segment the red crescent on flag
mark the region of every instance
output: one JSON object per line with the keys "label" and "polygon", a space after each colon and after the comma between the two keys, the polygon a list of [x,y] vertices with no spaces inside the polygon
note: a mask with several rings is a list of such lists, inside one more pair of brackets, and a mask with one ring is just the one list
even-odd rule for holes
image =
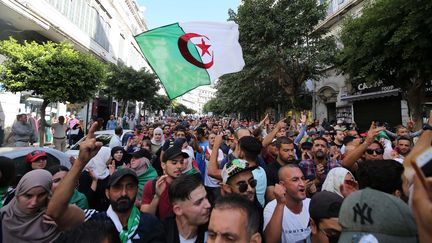
{"label": "red crescent on flag", "polygon": [[196,37],[204,37],[208,39],[206,36],[194,33],[187,33],[179,37],[178,42],[178,47],[183,57],[190,63],[198,67],[202,68],[207,69],[213,66],[214,62],[213,51],[212,54],[212,59],[211,61],[207,63],[203,63],[195,59],[190,52],[187,47],[187,45],[190,39]]}

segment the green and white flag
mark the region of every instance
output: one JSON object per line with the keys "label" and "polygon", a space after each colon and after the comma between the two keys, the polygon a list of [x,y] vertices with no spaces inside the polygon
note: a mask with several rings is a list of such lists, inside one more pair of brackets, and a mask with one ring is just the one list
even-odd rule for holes
{"label": "green and white flag", "polygon": [[153,70],[159,78],[165,89],[169,98],[173,99],[199,86],[210,84],[224,74],[241,71],[245,64],[243,59],[241,47],[238,41],[239,36],[238,25],[231,22],[225,23],[203,22],[190,22],[186,23],[177,23],[161,27],[139,34],[135,38],[142,51]]}

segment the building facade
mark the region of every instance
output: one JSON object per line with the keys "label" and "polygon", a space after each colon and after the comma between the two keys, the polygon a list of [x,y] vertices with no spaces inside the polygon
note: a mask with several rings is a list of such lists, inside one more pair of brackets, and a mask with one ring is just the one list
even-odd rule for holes
{"label": "building facade", "polygon": [[[0,40],[5,40],[11,36],[16,39],[41,42],[50,41],[57,42],[64,41],[72,43],[77,50],[93,54],[104,62],[119,63],[132,67],[137,70],[143,67],[150,69],[134,39],[135,35],[147,30],[147,26],[136,0],[4,0],[0,0]],[[0,118],[4,127],[11,126],[18,112],[33,112],[38,110],[38,100],[34,97],[26,96],[22,93],[13,94],[0,89]],[[48,107],[47,114],[65,115],[66,111],[65,105],[59,104],[52,104]],[[107,112],[111,110],[112,102],[106,102]],[[88,116],[92,109],[83,109],[88,111],[83,115]],[[87,106],[93,107],[92,103]],[[81,117],[87,120],[88,117]]]}
{"label": "building facade", "polygon": [[[348,77],[341,74],[333,67],[329,67],[326,71],[325,77],[315,82],[313,91],[314,95],[313,113],[316,119],[323,121],[323,119],[349,122],[347,123],[355,122],[360,129],[364,130],[370,127],[370,121],[386,121],[391,126],[395,126],[407,122],[409,118],[407,102],[402,98],[400,90],[392,86],[384,86],[379,82],[372,84],[361,83],[354,86],[348,81]],[[350,16],[360,16],[365,1],[361,0],[328,0],[328,6],[327,17],[316,28],[327,28],[330,35],[339,36],[342,28],[342,23],[345,17]],[[320,0],[321,4],[325,0]],[[342,43],[337,43],[339,47]]]}
{"label": "building facade", "polygon": [[203,108],[206,103],[215,96],[215,94],[217,90],[211,86],[200,86],[193,90],[176,99],[178,102],[184,105],[189,108],[194,110],[200,115],[204,115],[203,112]]}

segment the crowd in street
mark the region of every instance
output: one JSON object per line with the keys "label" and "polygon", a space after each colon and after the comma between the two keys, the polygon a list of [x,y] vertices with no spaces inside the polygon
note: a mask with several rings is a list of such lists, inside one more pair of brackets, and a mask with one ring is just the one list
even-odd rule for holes
{"label": "crowd in street", "polygon": [[[103,121],[96,120],[90,127],[86,138],[80,145],[78,157],[72,161],[71,169],[58,165],[47,167],[47,154],[37,148],[26,156],[28,171],[19,181],[15,180],[15,163],[0,155],[0,194],[1,242],[181,242],[294,242],[314,243],[337,242],[432,242],[432,183],[430,171],[418,169],[416,162],[432,144],[432,112],[427,124],[420,131],[413,131],[411,124],[391,128],[372,121],[369,130],[361,131],[352,123],[308,121],[304,114],[298,120],[289,118],[273,122],[267,114],[261,121],[207,117],[199,118],[168,118],[159,122],[151,122],[128,118],[120,121],[111,116],[103,128]],[[52,124],[56,148],[64,151],[67,131],[72,127],[60,116],[57,122]],[[114,135],[106,146],[96,141],[94,132],[101,129],[114,130]],[[15,142],[29,138],[14,132]],[[23,117],[20,125],[16,129],[27,130]],[[123,135],[123,128],[131,128],[134,132]]]}

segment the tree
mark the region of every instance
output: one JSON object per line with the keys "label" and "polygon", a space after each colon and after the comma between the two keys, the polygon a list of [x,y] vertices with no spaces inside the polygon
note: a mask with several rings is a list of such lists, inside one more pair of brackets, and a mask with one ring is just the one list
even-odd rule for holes
{"label": "tree", "polygon": [[0,42],[0,53],[8,57],[0,66],[1,80],[6,90],[14,92],[26,91],[33,91],[33,95],[39,95],[43,100],[40,110],[41,119],[40,132],[40,143],[42,147],[44,143],[45,111],[49,103],[54,102],[84,102],[94,95],[100,83],[105,77],[104,65],[93,56],[74,50],[71,44],[65,43],[58,43],[48,42],[43,44],[39,44],[35,42],[21,44],[11,38],[11,39]]}
{"label": "tree", "polygon": [[214,115],[225,115],[226,113],[224,111],[222,106],[221,105],[220,100],[216,97],[211,99],[203,106],[203,113],[213,112]]}
{"label": "tree", "polygon": [[173,110],[172,108],[173,113],[180,114],[183,112],[186,114],[194,114],[197,112],[194,110],[189,108],[184,105],[179,103],[174,100],[171,102]]}
{"label": "tree", "polygon": [[127,102],[131,100],[136,101],[141,101],[145,103],[144,106],[147,107],[152,103],[154,99],[158,99],[156,92],[159,90],[159,82],[157,82],[155,75],[149,72],[144,68],[138,71],[130,67],[123,65],[119,65],[111,64],[109,73],[104,86],[104,91],[108,94],[115,97],[120,100],[122,100],[122,108],[120,112],[120,116],[123,116],[124,114]]}
{"label": "tree", "polygon": [[[282,100],[286,98],[290,103],[291,108],[297,105],[296,98],[300,92],[306,80],[311,79],[316,80],[323,74],[322,69],[332,64],[336,51],[336,47],[333,37],[325,36],[326,32],[325,28],[316,29],[317,24],[326,16],[326,6],[317,4],[317,0],[246,0],[239,6],[237,15],[230,9],[230,19],[239,24],[240,40],[246,65],[241,73],[228,76],[228,86],[233,86],[237,81],[241,84],[233,95],[242,97],[236,101],[244,103],[249,100],[253,103],[260,103],[262,99],[254,100],[254,97],[270,98],[275,96]],[[285,91],[282,93],[272,93],[275,89]],[[248,92],[241,92],[244,88]],[[267,90],[269,93],[261,92]]]}
{"label": "tree", "polygon": [[155,110],[159,111],[161,110],[165,110],[169,107],[171,102],[169,98],[167,96],[163,95],[159,95],[157,94],[150,102],[147,107],[151,110]]}
{"label": "tree", "polygon": [[425,83],[432,80],[432,17],[431,13],[432,7],[432,2],[425,0],[412,1],[396,0],[377,0],[365,6],[361,16],[357,18],[349,18],[345,23],[342,31],[341,38],[344,47],[338,56],[338,66],[344,72],[350,75],[352,83],[358,80],[372,83],[381,80],[385,85],[392,84],[402,89],[408,101],[411,113],[419,125],[421,121],[421,107],[424,97]]}

